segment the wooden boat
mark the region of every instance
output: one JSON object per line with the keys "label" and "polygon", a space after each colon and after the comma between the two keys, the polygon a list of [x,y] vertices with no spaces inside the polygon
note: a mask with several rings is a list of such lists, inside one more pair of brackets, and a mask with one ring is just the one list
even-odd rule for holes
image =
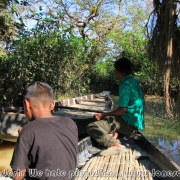
{"label": "wooden boat", "polygon": [[101,156],[97,153],[92,155],[93,149],[97,149],[103,150],[98,146],[96,142],[89,137],[82,139],[78,144],[79,149],[78,158],[78,166],[77,171],[73,174],[76,176],[76,180],[84,180],[93,178],[93,180],[100,179],[108,179],[132,180],[136,179],[141,180],[154,180],[152,179],[163,180],[167,179],[180,180],[180,167],[172,160],[168,157],[156,146],[152,143],[139,132],[133,136],[129,137],[121,137],[120,140],[122,144],[126,146],[126,150],[124,150],[117,154],[113,155],[105,156]]}
{"label": "wooden boat", "polygon": [[76,122],[78,129],[78,131],[79,135],[84,134],[86,134],[86,126],[91,122],[96,121],[93,116],[94,114],[102,112],[108,112],[112,110],[113,106],[113,102],[109,95],[111,93],[108,91],[103,91],[102,93],[90,95],[63,100],[59,102],[57,102],[54,110],[53,115],[66,116],[70,117],[72,119]]}
{"label": "wooden boat", "polygon": [[[113,107],[113,102],[109,95],[111,93],[108,91],[103,91],[102,93],[94,94],[68,99],[63,100],[58,102],[56,102],[56,105],[52,114],[56,116],[67,116],[73,119],[76,123],[78,128],[79,134],[85,134],[86,132],[86,126],[91,122],[96,121],[93,117],[94,114],[100,112],[106,112],[110,111]],[[18,127],[23,126],[29,122],[26,118],[22,107],[19,108],[1,108],[0,119],[0,139],[9,140],[13,138],[11,137],[14,137],[13,141],[17,140],[18,132]]]}

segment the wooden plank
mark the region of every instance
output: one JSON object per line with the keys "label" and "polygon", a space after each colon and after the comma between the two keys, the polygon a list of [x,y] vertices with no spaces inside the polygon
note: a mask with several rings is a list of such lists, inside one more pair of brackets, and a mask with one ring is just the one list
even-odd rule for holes
{"label": "wooden plank", "polygon": [[134,160],[135,164],[134,172],[135,180],[140,180],[140,176],[139,178],[138,173],[140,170],[139,164],[138,160]]}
{"label": "wooden plank", "polygon": [[103,177],[99,179],[105,180],[106,179],[106,175],[105,177],[104,173],[108,172],[107,171],[110,160],[110,156],[106,156],[104,159],[104,163],[105,163],[103,168]]}
{"label": "wooden plank", "polygon": [[[88,168],[88,173],[91,173],[89,177],[88,176],[87,180],[96,180],[100,179],[101,180],[105,180],[106,178],[105,173],[107,173],[107,170],[109,166],[110,162],[109,163],[110,158],[109,157],[97,156],[96,155],[96,159],[94,158],[93,162],[92,160],[90,166]],[[95,175],[93,174],[94,172],[95,174]]]}
{"label": "wooden plank", "polygon": [[81,103],[80,104],[81,101],[86,102],[92,102],[101,103],[108,104],[112,104],[112,102],[111,101],[107,101],[103,100],[105,101],[100,100],[96,100],[82,99],[76,99],[76,100],[80,105]]}
{"label": "wooden plank", "polygon": [[143,174],[142,174],[146,180],[151,180],[150,176],[150,172],[149,171],[146,167],[145,164],[142,164]]}
{"label": "wooden plank", "polygon": [[131,148],[130,150],[129,148],[129,171],[131,175],[130,178],[132,180],[134,180],[134,176],[132,174],[134,171],[134,161],[132,153],[133,153]]}
{"label": "wooden plank", "polygon": [[131,180],[135,180],[137,176],[136,177],[137,172],[139,169],[139,163],[138,162],[133,155],[133,151],[131,148],[130,153],[131,151],[130,156],[130,160],[131,164],[129,172],[130,170],[131,174]]}
{"label": "wooden plank", "polygon": [[125,153],[121,153],[123,152],[119,153],[121,154],[121,160],[119,172],[122,176],[120,176],[119,175],[118,180],[123,180],[121,179],[125,177],[123,177],[124,175],[125,160]]}
{"label": "wooden plank", "polygon": [[125,179],[129,180],[130,178],[129,165],[129,153],[127,152],[125,152],[125,163],[124,170],[123,174],[127,176],[126,177]]}
{"label": "wooden plank", "polygon": [[103,180],[104,178],[103,173],[103,169],[105,164],[104,163],[105,157],[103,156],[99,156],[100,159],[99,164],[98,171],[99,169],[99,175],[96,180]]}
{"label": "wooden plank", "polygon": [[56,109],[58,109],[54,112],[55,114],[58,110],[59,108],[59,110],[62,109],[68,109],[77,110],[90,112],[101,113],[105,111],[101,111],[88,109],[75,107],[63,106],[55,106]]}
{"label": "wooden plank", "polygon": [[100,156],[97,156],[96,162],[95,159],[92,163],[93,169],[92,167],[91,174],[89,174],[88,180],[96,180],[99,175],[99,170],[100,158],[101,160]]}
{"label": "wooden plank", "polygon": [[123,176],[122,175],[121,173],[120,175],[120,171],[121,161],[122,155],[123,154],[119,153],[117,158],[116,167],[116,171],[118,172],[117,177],[117,179]]}
{"label": "wooden plank", "polygon": [[111,170],[112,174],[110,174],[110,177],[109,175],[108,180],[113,180],[117,179],[118,169],[119,169],[117,164],[118,164],[117,160],[118,161],[119,154],[121,153],[114,155],[111,156],[111,161],[110,166],[111,164]]}
{"label": "wooden plank", "polygon": [[133,176],[132,177],[133,169],[133,161],[131,161],[131,153],[132,153],[129,148],[128,156],[128,160],[129,168],[128,169],[129,173],[128,176],[129,174],[128,179],[131,180],[132,180]]}
{"label": "wooden plank", "polygon": [[143,165],[140,163],[139,162],[140,171],[138,175],[139,175],[141,180],[146,180],[145,176],[143,174]]}
{"label": "wooden plank", "polygon": [[92,176],[90,176],[90,172],[92,175],[93,171],[93,168],[95,164],[97,161],[97,157],[96,155],[93,159],[92,157],[93,161],[91,161],[91,163],[87,170],[87,172],[88,178],[86,179],[91,180],[92,178]]}
{"label": "wooden plank", "polygon": [[110,158],[109,167],[108,165],[107,172],[107,177],[106,175],[105,180],[112,180],[113,178],[114,173],[113,170],[113,164],[115,160],[116,155],[115,157],[115,155],[111,155]]}
{"label": "wooden plank", "polygon": [[84,174],[89,167],[91,163],[91,162],[93,159],[93,158],[89,160],[83,167],[78,173],[77,171],[77,175],[75,179],[76,180],[85,180],[86,179],[85,174]]}

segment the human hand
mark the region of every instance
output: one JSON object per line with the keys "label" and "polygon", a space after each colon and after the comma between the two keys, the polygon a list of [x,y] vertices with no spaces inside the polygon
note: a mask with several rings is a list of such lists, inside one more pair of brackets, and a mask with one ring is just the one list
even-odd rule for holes
{"label": "human hand", "polygon": [[22,127],[21,125],[18,129],[18,134],[22,131]]}
{"label": "human hand", "polygon": [[94,117],[95,119],[99,121],[100,120],[104,117],[104,114],[102,113],[97,113],[99,114],[95,114]]}

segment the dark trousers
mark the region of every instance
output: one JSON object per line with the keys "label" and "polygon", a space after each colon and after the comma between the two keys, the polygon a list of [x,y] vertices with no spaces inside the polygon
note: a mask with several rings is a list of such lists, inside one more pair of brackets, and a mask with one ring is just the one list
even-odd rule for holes
{"label": "dark trousers", "polygon": [[105,147],[109,147],[119,143],[118,141],[108,134],[115,132],[120,133],[118,134],[123,134],[128,136],[133,134],[137,132],[137,129],[125,122],[122,117],[112,116],[107,116],[105,119],[90,123],[87,127],[87,133],[100,144],[104,146]]}

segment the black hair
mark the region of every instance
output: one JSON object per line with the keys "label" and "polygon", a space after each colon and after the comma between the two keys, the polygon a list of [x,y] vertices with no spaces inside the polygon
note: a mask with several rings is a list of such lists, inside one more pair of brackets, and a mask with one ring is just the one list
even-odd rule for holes
{"label": "black hair", "polygon": [[39,81],[35,82],[34,82],[27,86],[24,91],[24,95],[23,93],[25,99],[27,99],[31,100],[33,98],[37,99],[38,101],[42,101],[41,102],[46,104],[46,102],[50,100],[51,102],[53,99],[53,90],[50,85],[47,85],[49,84],[42,82],[37,82]]}
{"label": "black hair", "polygon": [[122,73],[128,74],[127,75],[131,73],[132,64],[130,60],[124,57],[121,58],[116,61],[115,60],[114,66],[116,70]]}

